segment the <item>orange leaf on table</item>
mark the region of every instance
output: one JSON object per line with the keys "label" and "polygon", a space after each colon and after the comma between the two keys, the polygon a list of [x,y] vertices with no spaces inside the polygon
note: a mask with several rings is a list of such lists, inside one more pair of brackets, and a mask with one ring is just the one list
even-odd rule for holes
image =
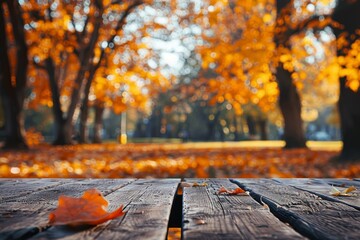
{"label": "orange leaf on table", "polygon": [[85,191],[82,197],[78,198],[70,197],[62,195],[59,198],[58,208],[49,214],[49,225],[68,225],[72,226],[85,225],[97,225],[107,221],[118,217],[124,215],[123,208],[122,204],[117,210],[112,212],[108,212],[104,209],[108,206],[108,202],[103,196],[97,189],[90,189]]}
{"label": "orange leaf on table", "polygon": [[245,193],[245,190],[244,190],[240,188],[239,187],[232,190],[229,190],[222,186],[219,190],[218,193],[219,194],[225,193],[231,195],[235,195],[243,193]]}
{"label": "orange leaf on table", "polygon": [[351,186],[347,188],[342,191],[341,191],[335,187],[333,185],[331,191],[330,189],[330,194],[333,196],[343,196],[348,197],[353,195],[349,194],[350,193],[356,190],[357,189],[353,186]]}

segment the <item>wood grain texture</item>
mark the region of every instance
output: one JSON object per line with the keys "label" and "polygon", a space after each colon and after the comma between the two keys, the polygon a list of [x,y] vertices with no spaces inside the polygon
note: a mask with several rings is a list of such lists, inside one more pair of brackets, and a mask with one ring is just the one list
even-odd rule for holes
{"label": "wood grain texture", "polygon": [[138,180],[131,183],[106,195],[106,199],[110,202],[109,210],[113,210],[123,203],[126,213],[123,217],[117,218],[103,224],[91,228],[77,229],[71,229],[64,227],[53,227],[35,236],[35,239],[54,239],[60,237],[66,239],[155,239],[166,239],[169,218],[172,204],[180,179],[156,179],[152,180]]}
{"label": "wood grain texture", "polygon": [[226,195],[221,195],[217,194],[218,190],[221,186],[231,189],[238,187],[231,183],[226,179],[208,179],[208,187],[185,187],[183,191],[183,239],[302,239],[303,237],[297,233],[291,228],[280,221],[270,213],[269,209],[261,205],[246,194],[232,196]]}
{"label": "wood grain texture", "polygon": [[360,181],[355,180],[357,179],[350,180],[352,179],[340,178],[325,178],[321,180],[323,180],[330,185],[338,187],[346,187],[355,186],[359,191],[360,189]]}
{"label": "wood grain texture", "polygon": [[[304,190],[319,196],[324,199],[331,201],[340,202],[360,210],[360,205],[359,190],[349,196],[332,196],[330,193],[332,186],[331,182],[324,179],[273,179],[277,182],[292,186],[299,189]],[[346,180],[336,180],[337,184],[336,188],[341,191],[347,188],[345,186],[352,186],[356,185],[354,181]]]}
{"label": "wood grain texture", "polygon": [[[105,196],[114,191],[134,181],[130,179],[106,180],[92,179],[83,180],[71,179],[57,179],[58,183],[50,187],[40,188],[34,192],[16,197],[11,196],[17,196],[17,186],[20,190],[25,187],[22,185],[16,186],[8,193],[9,198],[1,203],[0,208],[0,233],[1,239],[25,239],[32,236],[36,236],[39,231],[47,228],[48,217],[49,213],[57,207],[57,201],[59,196],[63,194],[65,195],[78,197],[81,196],[84,191],[91,188],[98,188]],[[43,185],[48,187],[48,181],[52,182],[55,180],[43,179],[39,179],[39,181],[44,181]],[[27,180],[23,180],[23,184],[28,186]]]}
{"label": "wood grain texture", "polygon": [[0,184],[0,203],[2,203],[7,200],[14,198],[22,197],[37,191],[45,190],[45,189],[53,187],[64,184],[69,181],[71,181],[71,179],[66,180],[65,178],[61,181],[60,181],[56,179],[45,179],[47,180],[41,179],[1,179]]}
{"label": "wood grain texture", "polygon": [[249,191],[251,196],[258,201],[267,204],[273,213],[281,220],[287,222],[295,228],[299,232],[312,239],[360,239],[360,211],[341,203],[328,201],[308,192],[297,189],[293,187],[278,183],[270,179],[237,179],[232,181],[242,187]]}

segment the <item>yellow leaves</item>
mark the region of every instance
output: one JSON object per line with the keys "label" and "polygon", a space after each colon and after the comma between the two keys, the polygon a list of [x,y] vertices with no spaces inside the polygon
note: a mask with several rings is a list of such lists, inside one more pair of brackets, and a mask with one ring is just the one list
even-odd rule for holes
{"label": "yellow leaves", "polygon": [[358,90],[360,86],[360,82],[359,82],[360,80],[356,79],[352,80],[348,80],[346,85],[352,90],[355,92],[358,91]]}
{"label": "yellow leaves", "polygon": [[281,58],[279,58],[282,63],[288,62],[292,60],[292,56],[289,54],[284,54],[279,57]]}
{"label": "yellow leaves", "polygon": [[266,25],[267,24],[271,23],[274,19],[274,18],[271,14],[267,13],[266,14],[265,13],[263,17],[263,21]]}
{"label": "yellow leaves", "polygon": [[55,225],[68,225],[72,226],[85,225],[97,225],[107,221],[118,217],[124,215],[123,209],[122,205],[116,210],[112,212],[107,212],[104,208],[108,207],[108,202],[97,189],[90,189],[85,191],[81,198],[75,198],[62,195],[59,198],[58,208],[54,211],[49,214],[49,224],[54,226]]}
{"label": "yellow leaves", "polygon": [[351,186],[341,191],[335,187],[332,187],[332,188],[330,192],[331,195],[334,196],[344,196],[346,197],[353,196],[353,194],[349,194],[352,192],[356,190],[358,190],[353,186]]}
{"label": "yellow leaves", "polygon": [[268,83],[264,86],[264,90],[265,89],[267,95],[273,96],[277,96],[279,89],[278,91],[277,83],[275,82],[270,82]]}

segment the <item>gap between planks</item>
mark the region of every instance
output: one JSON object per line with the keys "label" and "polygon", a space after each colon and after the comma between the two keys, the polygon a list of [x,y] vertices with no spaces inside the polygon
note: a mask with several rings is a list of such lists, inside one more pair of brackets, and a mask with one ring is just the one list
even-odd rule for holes
{"label": "gap between planks", "polygon": [[306,191],[300,190],[290,186],[279,183],[270,179],[262,179],[255,181],[252,179],[232,179],[231,181],[249,192],[251,196],[259,202],[267,204],[272,212],[281,220],[290,224],[296,230],[302,234],[312,239],[360,239],[360,227],[358,223],[360,220],[360,211],[341,203],[328,201]]}

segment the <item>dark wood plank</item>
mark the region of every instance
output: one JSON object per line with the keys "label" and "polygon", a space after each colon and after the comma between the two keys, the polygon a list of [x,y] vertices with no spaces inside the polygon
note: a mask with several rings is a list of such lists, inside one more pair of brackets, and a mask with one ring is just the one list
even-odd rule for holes
{"label": "dark wood plank", "polygon": [[[103,180],[95,179],[80,180],[58,179],[59,184],[54,187],[42,189],[26,195],[15,198],[10,198],[4,201],[0,206],[0,237],[12,239],[21,239],[25,236],[29,237],[35,235],[47,225],[49,213],[57,207],[57,201],[59,196],[63,194],[70,196],[81,196],[84,191],[91,188],[98,188],[105,196],[134,181],[130,179]],[[16,188],[14,188],[12,193],[16,194]],[[44,181],[48,181],[45,178]]]}
{"label": "dark wood plank", "polygon": [[5,200],[9,200],[12,198],[19,198],[17,197],[25,196],[34,192],[43,190],[64,184],[69,181],[71,181],[70,179],[66,180],[67,179],[60,181],[56,179],[14,179],[8,178],[10,179],[1,179],[0,182],[0,203],[4,202]]}
{"label": "dark wood plank", "polygon": [[360,239],[360,212],[352,207],[340,203],[328,201],[308,192],[297,189],[293,187],[278,183],[270,179],[237,179],[232,181],[242,187],[249,191],[251,196],[258,201],[267,204],[276,216],[283,221],[287,222],[295,228],[299,232],[313,239]]}
{"label": "dark wood plank", "polygon": [[[360,200],[359,195],[355,193],[351,196],[331,196],[330,192],[333,186],[328,183],[332,181],[327,181],[323,179],[305,179],[273,179],[276,181],[288,185],[292,186],[299,189],[304,190],[317,195],[326,200],[340,202],[360,210]],[[342,183],[338,186],[336,188],[341,191],[345,189],[346,184],[350,186],[355,185],[353,181],[347,180],[345,181],[337,180],[338,183]]]}
{"label": "dark wood plank", "polygon": [[124,217],[118,218],[92,228],[84,229],[78,229],[74,230],[63,227],[53,227],[42,233],[36,235],[36,239],[52,239],[62,237],[66,237],[66,239],[155,239],[166,239],[169,218],[172,204],[180,179],[156,179],[152,180],[137,180],[117,190],[110,193],[106,197],[110,203],[109,210],[113,210],[119,206],[119,204],[124,204],[126,213]]}
{"label": "dark wood plank", "polygon": [[304,238],[291,228],[280,221],[270,213],[269,209],[259,204],[247,194],[231,196],[227,195],[217,195],[218,189],[222,186],[232,189],[238,187],[226,179],[208,179],[208,187],[185,187],[183,191],[183,239],[302,239]]}

